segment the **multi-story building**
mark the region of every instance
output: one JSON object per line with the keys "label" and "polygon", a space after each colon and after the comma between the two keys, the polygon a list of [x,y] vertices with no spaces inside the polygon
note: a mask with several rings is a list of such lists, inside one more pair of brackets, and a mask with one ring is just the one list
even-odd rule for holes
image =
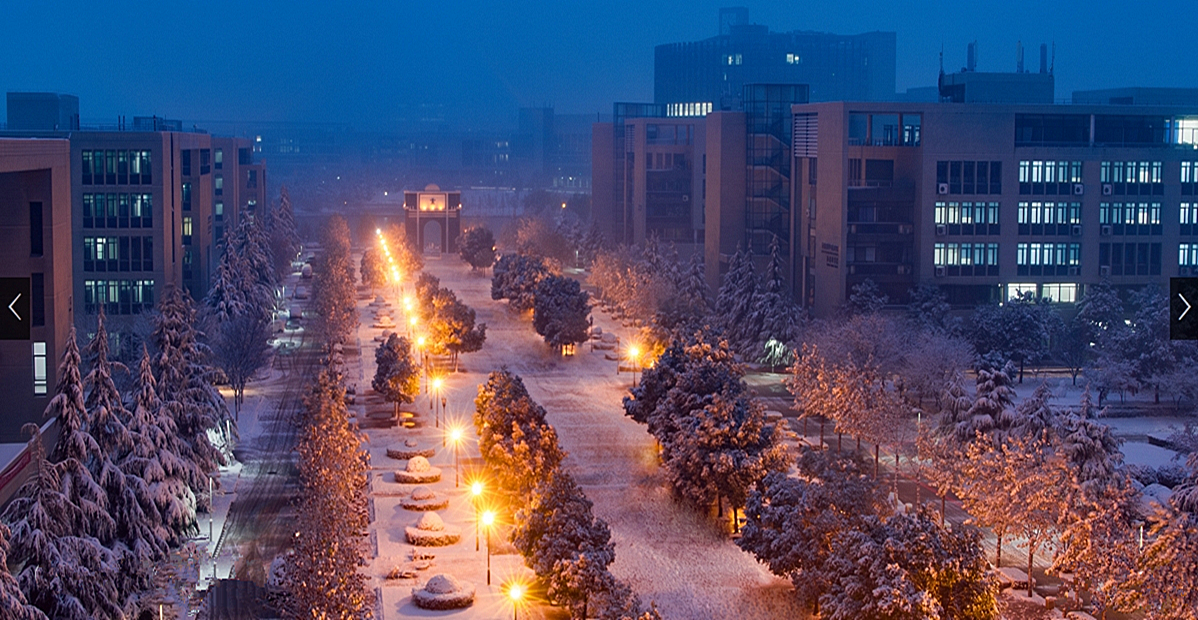
{"label": "multi-story building", "polygon": [[5,132],[5,136],[62,138],[70,141],[70,210],[73,247],[73,298],[77,301],[74,319],[84,336],[94,329],[94,316],[103,308],[119,347],[131,342],[126,336],[148,332],[141,315],[153,308],[163,286],[170,282],[183,287],[196,299],[204,297],[220,255],[220,238],[235,225],[241,211],[265,203],[265,166],[253,159],[252,144],[248,139],[218,138],[196,130],[183,132],[182,123],[153,117],[137,117],[128,131],[122,126],[106,130],[55,131],[53,126]]}
{"label": "multi-story building", "polygon": [[[5,405],[0,414],[0,444],[23,443],[29,439],[19,431],[24,424],[32,422],[40,425],[57,381],[57,369],[73,320],[72,265],[73,257],[70,146],[65,139],[0,139],[0,314],[0,390],[5,396]],[[7,463],[11,454],[0,454],[0,463]],[[0,479],[0,488],[10,481]]]}
{"label": "multi-story building", "polygon": [[1087,284],[1108,280],[1116,286],[1133,287],[1192,273],[1198,262],[1198,106],[914,104],[910,103],[836,102],[793,106],[793,200],[796,210],[792,267],[799,298],[819,317],[834,314],[856,283],[872,278],[894,302],[903,302],[909,289],[921,283],[936,283],[955,305],[1004,300],[1024,291],[1065,303],[1079,300]]}
{"label": "multi-story building", "polygon": [[809,84],[811,101],[854,100],[876,101],[894,99],[895,93],[896,57],[896,36],[894,32],[874,32],[848,36],[808,31],[771,32],[766,25],[748,24],[748,10],[744,8],[725,8],[720,11],[719,35],[701,41],[665,44],[655,47],[654,103],[669,105],[667,112],[672,116],[704,114],[711,111],[736,109],[745,84]]}

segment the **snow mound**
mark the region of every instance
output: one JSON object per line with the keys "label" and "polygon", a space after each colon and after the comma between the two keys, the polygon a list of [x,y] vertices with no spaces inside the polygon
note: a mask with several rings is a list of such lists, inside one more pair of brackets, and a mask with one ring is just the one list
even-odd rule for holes
{"label": "snow mound", "polygon": [[[427,464],[427,459],[435,455],[435,449],[431,448],[419,449],[416,440],[408,439],[402,444],[394,444],[386,449],[386,453],[388,457],[398,460],[411,460],[417,457],[423,458]],[[390,412],[387,413],[389,418]]]}
{"label": "snow mound", "polygon": [[441,610],[462,608],[471,606],[474,602],[475,590],[474,585],[468,582],[462,582],[449,575],[440,574],[431,578],[422,589],[412,588],[413,603],[418,607],[425,609]]}
{"label": "snow mound", "polygon": [[422,473],[430,471],[431,466],[426,457],[420,456],[416,456],[408,460],[406,468],[406,472],[417,473]]}
{"label": "snow mound", "polygon": [[441,510],[448,507],[449,499],[438,494],[428,487],[418,487],[412,491],[411,496],[400,499],[400,503],[403,508],[414,511],[422,511]]}
{"label": "snow mound", "polygon": [[426,512],[421,518],[415,527],[405,527],[405,537],[410,544],[421,546],[444,546],[456,543],[460,540],[461,532],[460,528],[445,525],[440,516],[434,512]]}
{"label": "snow mound", "polygon": [[424,514],[418,522],[416,527],[421,530],[430,531],[442,531],[446,528],[442,518],[435,512],[429,512]]}

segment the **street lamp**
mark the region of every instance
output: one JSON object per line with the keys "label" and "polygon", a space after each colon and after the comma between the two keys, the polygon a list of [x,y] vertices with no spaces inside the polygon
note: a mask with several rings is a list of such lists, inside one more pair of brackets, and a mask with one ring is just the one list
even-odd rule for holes
{"label": "street lamp", "polygon": [[495,520],[495,513],[491,510],[486,510],[481,514],[483,528],[485,528],[487,544],[487,585],[491,585],[491,573],[490,550],[491,530]]}
{"label": "street lamp", "polygon": [[461,427],[457,426],[450,429],[450,441],[453,445],[455,472],[455,488],[458,488],[459,484],[459,474],[460,470],[459,457],[459,448],[463,438],[463,432]]}
{"label": "street lamp", "polygon": [[[432,389],[430,392],[430,409],[435,409],[435,427],[439,428],[440,410],[438,403],[439,398],[442,385],[442,377],[435,377],[432,381]],[[443,435],[443,447],[445,447],[445,439]]]}
{"label": "street lamp", "polygon": [[633,382],[632,387],[637,387],[637,371],[639,367],[639,360],[640,350],[637,345],[634,344],[629,347],[629,357],[632,364]]}
{"label": "street lamp", "polygon": [[484,488],[484,484],[480,481],[476,480],[470,485],[472,501],[474,507],[476,519],[476,552],[480,550],[479,537],[479,504]]}
{"label": "street lamp", "polygon": [[513,604],[513,620],[518,620],[517,616],[519,606],[525,593],[525,589],[523,585],[519,583],[513,583],[509,588],[508,594]]}

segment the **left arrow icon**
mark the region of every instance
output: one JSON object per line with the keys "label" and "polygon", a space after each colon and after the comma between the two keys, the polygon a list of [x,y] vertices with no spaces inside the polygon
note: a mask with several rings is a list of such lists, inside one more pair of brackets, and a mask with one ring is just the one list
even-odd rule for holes
{"label": "left arrow icon", "polygon": [[[19,292],[17,295],[8,306],[8,308],[17,319],[19,321],[23,320],[13,307],[21,297],[21,295]],[[1187,310],[1188,312],[1188,307]],[[1184,317],[1184,312],[1183,315]]]}
{"label": "left arrow icon", "polygon": [[1178,322],[1179,321],[1183,320],[1190,310],[1192,306],[1181,293],[1178,293],[1178,296],[1186,306],[1185,310],[1182,312],[1178,318]]}

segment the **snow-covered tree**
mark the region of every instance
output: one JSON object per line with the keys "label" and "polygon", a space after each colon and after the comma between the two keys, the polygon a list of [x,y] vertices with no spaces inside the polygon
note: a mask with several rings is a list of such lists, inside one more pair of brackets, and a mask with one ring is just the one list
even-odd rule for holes
{"label": "snow-covered tree", "polygon": [[323,252],[317,257],[313,288],[313,306],[320,316],[325,338],[329,343],[339,343],[345,341],[358,322],[354,286],[354,271],[350,257],[350,232],[345,220],[339,216],[332,216],[323,232],[322,243]]}
{"label": "snow-covered tree", "polygon": [[360,262],[359,269],[361,282],[365,285],[370,288],[373,295],[376,290],[385,286],[388,278],[387,266],[379,251],[374,248],[367,248],[363,253]]}
{"label": "snow-covered tree", "polygon": [[845,307],[847,312],[853,315],[868,315],[877,313],[890,301],[873,280],[868,278],[852,287]]}
{"label": "snow-covered tree", "polygon": [[418,364],[413,360],[410,342],[405,338],[392,333],[386,341],[380,344],[376,351],[376,372],[372,382],[373,389],[384,397],[385,401],[394,403],[397,416],[400,404],[412,403],[419,392],[419,384],[420,370]]}
{"label": "snow-covered tree", "polygon": [[921,331],[947,335],[957,335],[961,328],[961,320],[951,315],[951,307],[944,292],[935,284],[925,283],[909,291],[910,302],[907,308],[907,318]]}
{"label": "snow-covered tree", "polygon": [[675,293],[663,301],[654,317],[654,324],[669,336],[666,340],[689,336],[711,322],[711,308],[710,291],[705,279],[705,271],[702,254],[697,251],[679,272],[679,278],[674,287]]}
{"label": "snow-covered tree", "polygon": [[515,530],[511,541],[525,558],[526,563],[546,585],[550,600],[571,607],[573,617],[586,618],[589,597],[604,587],[605,582],[611,578],[606,567],[616,558],[607,523],[592,514],[592,504],[568,473],[558,470],[537,485],[528,504],[517,513]]}
{"label": "snow-covered tree", "polygon": [[716,320],[733,349],[738,351],[753,350],[761,330],[761,325],[754,322],[754,303],[757,297],[757,279],[754,273],[752,252],[738,250],[732,257],[716,298],[715,309]]}
{"label": "snow-covered tree", "polygon": [[505,254],[495,263],[492,273],[491,297],[495,300],[508,299],[510,307],[520,312],[531,310],[535,302],[535,291],[540,282],[552,274],[544,259],[538,256],[528,256],[520,254]]}
{"label": "snow-covered tree", "polygon": [[493,233],[484,226],[474,226],[463,231],[458,240],[459,256],[474,270],[490,268],[495,262],[496,246]]}
{"label": "snow-covered tree", "polygon": [[271,211],[268,225],[271,253],[274,263],[276,279],[280,281],[287,275],[291,273],[291,264],[298,256],[301,246],[294,219],[294,215],[289,194],[286,186],[281,186],[279,200]]}
{"label": "snow-covered tree", "polygon": [[154,319],[154,330],[151,337],[155,349],[154,358],[155,379],[159,397],[175,424],[178,453],[187,467],[187,483],[197,497],[200,509],[208,509],[208,498],[199,491],[208,489],[208,475],[225,462],[225,457],[209,440],[209,430],[221,431],[224,420],[231,420],[224,399],[213,385],[214,371],[206,362],[210,352],[201,340],[203,334],[196,327],[196,312],[190,298],[178,287],[168,283],[164,288]]}
{"label": "snow-covered tree", "polygon": [[555,430],[546,422],[544,409],[529,396],[520,377],[505,369],[490,373],[486,382],[479,386],[474,421],[479,437],[479,450],[485,462],[498,480],[498,486],[505,493],[525,501],[538,483],[559,467],[566,454],[559,447]]}
{"label": "snow-covered tree", "polygon": [[533,326],[549,346],[559,349],[564,346],[586,341],[589,337],[590,317],[589,294],[581,290],[578,280],[557,276],[549,276],[539,282],[534,292],[533,315]]}
{"label": "snow-covered tree", "polygon": [[769,246],[770,260],[757,288],[750,320],[751,324],[760,328],[753,349],[759,354],[770,340],[787,344],[792,343],[798,338],[800,326],[800,313],[787,289],[784,276],[785,270],[778,237],[774,236]]}
{"label": "snow-covered tree", "polygon": [[26,600],[50,617],[77,620],[100,618],[123,618],[123,599],[117,585],[119,562],[116,556],[97,539],[87,532],[96,530],[93,521],[105,521],[111,527],[111,520],[102,504],[92,501],[76,502],[70,495],[76,495],[64,475],[79,480],[87,471],[76,459],[69,457],[56,463],[47,460],[37,425],[27,424],[24,430],[32,435],[28,448],[34,468],[33,475],[19,490],[1,515],[13,532],[9,542],[10,562],[20,568],[16,576]]}
{"label": "snow-covered tree", "polygon": [[993,304],[978,306],[971,318],[968,336],[979,355],[990,355],[1018,363],[1019,381],[1022,381],[1025,366],[1037,364],[1048,355],[1052,334],[1061,332],[1062,320],[1046,299],[1025,293],[1000,305]]}
{"label": "snow-covered tree", "polygon": [[7,557],[9,546],[8,540],[11,533],[7,526],[0,522],[0,617],[16,620],[46,620],[46,615],[40,610],[28,603],[15,578],[8,572]]}
{"label": "snow-covered tree", "polygon": [[214,365],[224,373],[234,393],[234,409],[235,417],[239,417],[240,407],[244,401],[245,388],[250,379],[268,364],[272,350],[268,342],[270,337],[270,325],[262,316],[240,315],[221,322],[216,327],[216,337],[212,348]]}

